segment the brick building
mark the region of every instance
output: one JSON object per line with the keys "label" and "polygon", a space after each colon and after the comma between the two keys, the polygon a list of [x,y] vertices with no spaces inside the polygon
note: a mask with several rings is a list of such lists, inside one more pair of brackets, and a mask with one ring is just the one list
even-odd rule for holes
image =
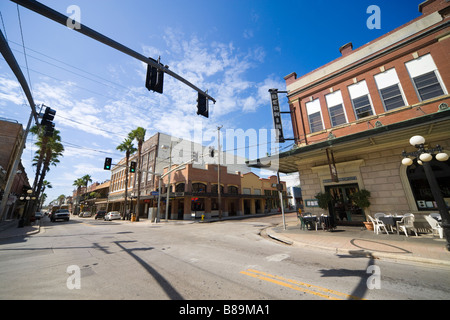
{"label": "brick building", "polygon": [[[422,168],[416,161],[411,167],[401,166],[402,152],[416,150],[408,144],[411,136],[418,135],[425,137],[428,148],[440,144],[446,151],[450,150],[450,110],[448,106],[450,99],[448,92],[450,85],[450,30],[449,26],[450,2],[443,0],[427,0],[419,6],[421,16],[373,41],[355,50],[350,42],[340,48],[341,57],[301,77],[294,72],[285,77],[296,145],[292,150],[279,155],[279,170],[284,173],[299,172],[304,202],[307,211],[323,213],[314,200],[317,193],[329,191],[334,198],[328,210],[338,218],[337,208],[342,207],[345,213],[340,220],[363,221],[366,215],[351,202],[351,195],[357,190],[366,189],[371,192],[371,205],[364,213],[414,213],[419,215],[437,210]],[[431,164],[445,198],[450,204],[450,161],[440,162],[433,159]]]}
{"label": "brick building", "polygon": [[[12,169],[17,152],[20,152],[20,145],[23,135],[23,129],[22,125],[12,120],[4,119],[0,119],[0,202],[4,195],[4,191],[6,186],[8,177]],[[29,190],[30,186],[28,178],[22,163],[20,162],[18,167],[18,171],[15,175],[10,191],[3,216],[0,215],[1,219],[6,219],[15,218],[24,207],[24,202],[19,201],[19,197],[24,194],[24,188]]]}
{"label": "brick building", "polygon": [[[219,216],[218,177],[217,152],[215,157],[209,157],[209,148],[187,140],[178,139],[162,133],[158,133],[144,142],[141,161],[142,167],[140,203],[141,209],[140,217],[145,218],[155,214],[158,202],[159,175],[163,175],[171,168],[178,168],[161,180],[160,217],[165,219],[167,190],[167,185],[170,185],[170,198],[168,212],[168,219],[186,220],[199,218],[203,215],[207,218]],[[276,177],[261,179],[250,171],[243,160],[239,160],[236,156],[221,152],[221,163],[227,163],[220,166],[221,207],[222,217],[278,211],[279,205],[279,199],[276,187]],[[124,213],[125,167],[125,157],[112,168],[109,194],[107,202],[108,210],[116,210]],[[129,173],[127,207],[132,212],[136,212],[137,184],[137,173]],[[193,152],[197,152],[198,161],[179,167],[183,163],[191,159]],[[136,153],[130,156],[130,161],[137,161]]]}

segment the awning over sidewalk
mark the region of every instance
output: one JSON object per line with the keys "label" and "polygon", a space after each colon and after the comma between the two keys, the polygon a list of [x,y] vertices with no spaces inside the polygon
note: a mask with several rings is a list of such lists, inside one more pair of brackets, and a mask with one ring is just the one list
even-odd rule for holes
{"label": "awning over sidewalk", "polygon": [[[265,166],[268,170],[276,170],[278,165],[279,172],[284,173],[289,173],[298,172],[298,166],[305,160],[309,162],[317,160],[322,161],[326,155],[326,148],[332,148],[334,154],[343,154],[348,155],[374,152],[382,149],[403,146],[406,148],[409,146],[408,140],[415,135],[421,135],[426,136],[428,141],[432,141],[444,137],[448,137],[448,129],[450,126],[450,109],[447,109],[415,118],[395,123],[369,129],[358,133],[330,139],[320,142],[304,146],[284,152],[275,156],[248,161],[246,162],[249,167],[261,168],[261,164],[271,163],[270,169]],[[399,154],[400,162],[401,154]]]}

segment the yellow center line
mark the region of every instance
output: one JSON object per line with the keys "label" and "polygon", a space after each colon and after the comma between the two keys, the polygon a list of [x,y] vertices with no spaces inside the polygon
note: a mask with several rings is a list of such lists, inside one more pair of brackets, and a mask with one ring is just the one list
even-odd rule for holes
{"label": "yellow center line", "polygon": [[[362,298],[350,295],[333,290],[321,287],[290,279],[285,278],[280,276],[273,275],[260,271],[252,269],[248,269],[244,271],[239,272],[246,275],[273,283],[299,291],[322,297],[327,299],[334,300],[342,300],[342,299],[334,297],[328,294],[331,294],[344,297],[348,299],[361,300]],[[324,293],[313,291],[309,289],[313,289],[324,292]],[[308,288],[299,287],[301,286],[307,287]]]}

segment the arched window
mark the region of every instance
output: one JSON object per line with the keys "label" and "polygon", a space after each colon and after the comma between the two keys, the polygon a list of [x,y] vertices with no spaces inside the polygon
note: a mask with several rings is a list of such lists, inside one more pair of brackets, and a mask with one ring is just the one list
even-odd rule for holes
{"label": "arched window", "polygon": [[228,193],[231,194],[238,194],[238,187],[234,186],[228,186]]}
{"label": "arched window", "polygon": [[185,190],[185,183],[180,183],[176,185],[175,192],[184,192]]}
{"label": "arched window", "polygon": [[[415,159],[413,164],[407,168],[407,175],[417,206],[419,210],[437,210],[437,206],[432,194],[423,166],[418,164]],[[450,160],[442,162],[433,159],[430,164],[444,199],[447,203],[448,207],[450,204]]]}
{"label": "arched window", "polygon": [[[218,191],[217,184],[213,184],[211,187],[211,193],[218,193]],[[224,187],[225,186],[221,185],[221,190],[220,188],[222,195],[224,192]]]}
{"label": "arched window", "polygon": [[202,183],[193,183],[192,186],[192,192],[197,193],[206,193],[206,185]]}

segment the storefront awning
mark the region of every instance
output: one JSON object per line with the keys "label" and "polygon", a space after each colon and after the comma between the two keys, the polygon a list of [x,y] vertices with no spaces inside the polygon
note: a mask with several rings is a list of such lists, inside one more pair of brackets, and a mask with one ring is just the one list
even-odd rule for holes
{"label": "storefront awning", "polygon": [[[357,155],[365,152],[369,153],[388,148],[400,147],[409,148],[409,138],[415,135],[421,135],[427,137],[427,141],[434,141],[440,139],[449,137],[448,130],[450,126],[450,109],[440,111],[411,119],[391,124],[373,128],[357,133],[335,138],[320,142],[304,146],[270,157],[250,161],[246,162],[249,167],[261,168],[261,164],[271,164],[270,168],[264,167],[270,170],[278,170],[282,173],[291,173],[298,172],[299,165],[304,162],[311,162],[315,160],[322,161],[326,156],[326,148],[332,148],[334,154]],[[400,162],[401,154],[399,153]]]}

